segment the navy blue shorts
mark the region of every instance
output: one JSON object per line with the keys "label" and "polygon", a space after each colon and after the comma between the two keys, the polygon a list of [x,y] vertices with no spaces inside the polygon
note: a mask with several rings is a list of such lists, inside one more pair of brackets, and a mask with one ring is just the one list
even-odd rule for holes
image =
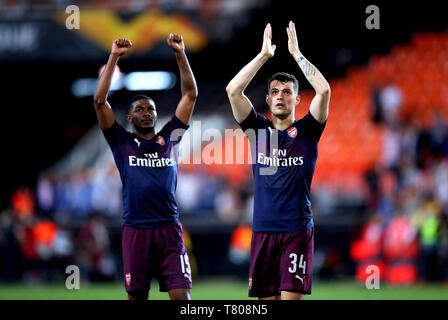
{"label": "navy blue shorts", "polygon": [[311,294],[312,278],[312,267],[314,244],[314,228],[302,232],[282,233],[265,233],[253,232],[252,239],[249,278],[249,297],[264,297],[280,295],[281,291],[290,291],[305,294]]}
{"label": "navy blue shorts", "polygon": [[149,229],[135,228],[127,226],[122,226],[122,243],[123,269],[125,277],[125,287],[127,292],[136,291],[149,291],[151,279],[157,276],[159,283],[160,291],[165,292],[172,289],[181,289],[179,288],[191,289],[192,285],[190,265],[183,238],[182,224],[177,220],[176,222],[156,228]]}

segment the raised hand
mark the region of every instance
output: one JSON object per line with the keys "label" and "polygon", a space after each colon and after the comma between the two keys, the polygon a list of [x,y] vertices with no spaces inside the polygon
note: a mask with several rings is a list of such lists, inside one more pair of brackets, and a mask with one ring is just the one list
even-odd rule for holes
{"label": "raised hand", "polygon": [[298,45],[297,35],[296,32],[295,25],[291,20],[287,28],[288,40],[288,48],[291,55],[299,54],[300,52]]}
{"label": "raised hand", "polygon": [[272,29],[270,24],[269,22],[266,26],[264,31],[263,42],[261,53],[263,55],[269,57],[269,58],[273,56],[276,48],[276,46],[271,44],[272,36]]}
{"label": "raised hand", "polygon": [[184,46],[183,38],[181,35],[177,34],[170,34],[167,39],[167,42],[174,52],[178,53],[184,51],[185,47]]}
{"label": "raised hand", "polygon": [[131,41],[123,38],[121,38],[113,41],[112,45],[112,49],[111,52],[113,55],[122,56],[128,52],[128,51],[132,46],[132,45]]}

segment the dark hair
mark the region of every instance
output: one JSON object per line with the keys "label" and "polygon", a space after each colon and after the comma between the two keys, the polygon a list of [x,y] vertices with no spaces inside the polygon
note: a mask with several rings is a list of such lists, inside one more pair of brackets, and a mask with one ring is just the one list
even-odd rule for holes
{"label": "dark hair", "polygon": [[139,94],[132,97],[128,100],[128,110],[130,113],[132,106],[132,105],[135,101],[145,99],[143,100],[148,100],[154,102],[153,99],[146,95],[142,94]]}
{"label": "dark hair", "polygon": [[292,82],[293,84],[293,88],[296,92],[297,95],[299,90],[299,85],[298,81],[294,75],[288,73],[282,72],[278,72],[271,76],[268,80],[268,93],[269,91],[271,82],[275,80],[282,82]]}

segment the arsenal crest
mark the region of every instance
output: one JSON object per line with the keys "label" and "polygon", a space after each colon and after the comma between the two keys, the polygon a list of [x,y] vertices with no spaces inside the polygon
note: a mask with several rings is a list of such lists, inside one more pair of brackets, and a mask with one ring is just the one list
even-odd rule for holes
{"label": "arsenal crest", "polygon": [[159,136],[156,142],[162,146],[164,146],[165,142],[162,136]]}
{"label": "arsenal crest", "polygon": [[297,129],[296,127],[292,127],[287,130],[288,135],[292,138],[295,138],[297,135]]}

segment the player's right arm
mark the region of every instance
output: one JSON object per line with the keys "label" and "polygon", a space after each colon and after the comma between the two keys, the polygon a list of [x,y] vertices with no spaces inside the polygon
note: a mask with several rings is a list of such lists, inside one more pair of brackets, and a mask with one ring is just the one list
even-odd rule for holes
{"label": "player's right arm", "polygon": [[226,88],[226,91],[229,98],[233,114],[237,122],[240,123],[247,118],[252,109],[252,103],[244,93],[244,91],[255,75],[267,60],[273,56],[275,51],[276,46],[271,44],[272,34],[272,29],[270,24],[268,23],[264,31],[262,50],[257,56],[242,69],[240,71],[229,83]]}
{"label": "player's right arm", "polygon": [[122,55],[126,54],[132,45],[131,41],[124,39],[117,39],[113,41],[110,55],[105,68],[100,77],[94,96],[94,104],[100,127],[103,131],[113,126],[115,120],[113,112],[110,105],[107,101],[107,96],[110,88],[111,82],[115,67],[119,59]]}

